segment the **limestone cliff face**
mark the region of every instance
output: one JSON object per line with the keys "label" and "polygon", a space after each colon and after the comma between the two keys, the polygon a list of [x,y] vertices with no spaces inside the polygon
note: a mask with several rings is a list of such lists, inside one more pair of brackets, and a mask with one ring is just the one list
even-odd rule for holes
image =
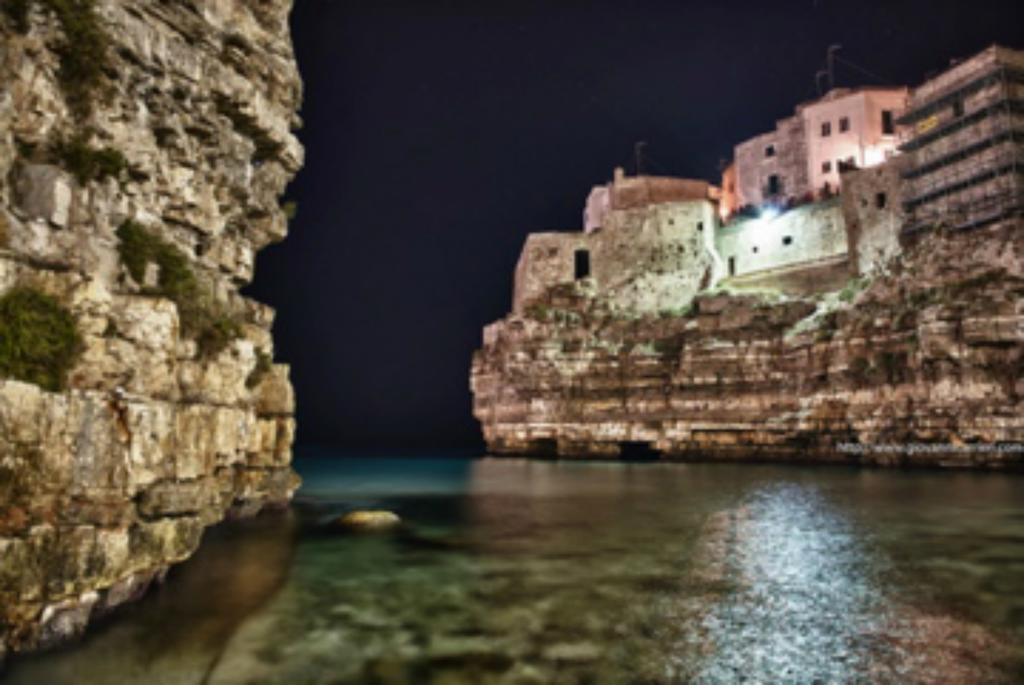
{"label": "limestone cliff face", "polygon": [[[286,236],[287,220],[278,198],[302,162],[302,149],[294,135],[301,88],[286,21],[292,0],[150,0],[79,2],[30,0],[6,3],[0,17],[0,294],[37,292],[69,313],[77,330],[74,363],[54,387],[13,372],[0,379],[0,651],[33,648],[81,631],[90,617],[132,597],[197,548],[204,527],[234,513],[251,513],[288,500],[299,482],[290,467],[294,404],[286,366],[273,364],[272,310],[238,293],[252,277],[255,251]],[[1,339],[29,319],[0,321]],[[4,350],[33,360],[46,350]]]}
{"label": "limestone cliff face", "polygon": [[[749,295],[701,294],[686,315],[626,319],[576,285],[555,286],[530,306],[485,329],[483,347],[472,360],[474,410],[492,452],[615,457],[638,442],[667,458],[755,459],[777,458],[888,464],[921,463],[961,466],[1021,466],[1024,453],[999,449],[1000,444],[1024,442],[1024,241],[1019,223],[948,236],[931,233],[876,279],[819,299],[766,298]],[[905,443],[934,444],[917,452],[891,451],[885,446]]]}

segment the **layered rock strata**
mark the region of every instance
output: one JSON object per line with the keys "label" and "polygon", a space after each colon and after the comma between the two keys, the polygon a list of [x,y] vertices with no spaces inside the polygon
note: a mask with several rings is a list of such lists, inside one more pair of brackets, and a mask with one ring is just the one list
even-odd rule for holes
{"label": "layered rock strata", "polygon": [[[44,646],[81,631],[91,617],[133,597],[196,549],[205,527],[233,513],[248,514],[289,500],[299,481],[290,467],[294,403],[286,365],[271,364],[273,310],[238,293],[252,278],[255,251],[286,235],[287,220],[278,198],[302,162],[303,151],[294,135],[301,87],[286,22],[291,0],[155,1],[58,3],[46,0],[6,3],[0,18],[0,296],[17,288],[43,292],[72,314],[80,339],[77,359],[60,389],[46,389],[15,377],[0,378],[0,653]],[[138,256],[134,275],[117,229],[134,225],[169,257],[163,261]],[[184,331],[185,306],[201,331]]]}
{"label": "layered rock strata", "polygon": [[474,409],[491,452],[611,458],[641,454],[666,458],[745,459],[773,458],[860,463],[1003,467],[1024,465],[1024,246],[1019,222],[956,235],[929,234],[870,282],[854,281],[842,292],[811,299],[719,293],[701,293],[684,316],[630,317],[612,311],[605,302],[572,283],[553,287],[523,310],[487,327],[471,368]]}

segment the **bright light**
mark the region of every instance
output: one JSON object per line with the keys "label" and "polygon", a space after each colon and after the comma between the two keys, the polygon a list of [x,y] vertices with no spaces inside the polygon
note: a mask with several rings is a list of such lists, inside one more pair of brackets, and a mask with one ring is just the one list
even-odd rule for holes
{"label": "bright light", "polygon": [[762,208],[759,213],[759,218],[767,220],[771,220],[779,216],[780,212],[778,208],[770,205]]}

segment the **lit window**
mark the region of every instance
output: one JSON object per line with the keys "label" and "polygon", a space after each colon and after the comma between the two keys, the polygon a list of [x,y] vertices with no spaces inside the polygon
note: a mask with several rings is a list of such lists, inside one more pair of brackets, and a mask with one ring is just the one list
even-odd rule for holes
{"label": "lit window", "polygon": [[849,118],[844,116],[839,119],[839,132],[845,132],[849,131],[850,127],[850,122]]}
{"label": "lit window", "polygon": [[827,137],[831,135],[831,122],[823,122],[821,125],[821,137]]}

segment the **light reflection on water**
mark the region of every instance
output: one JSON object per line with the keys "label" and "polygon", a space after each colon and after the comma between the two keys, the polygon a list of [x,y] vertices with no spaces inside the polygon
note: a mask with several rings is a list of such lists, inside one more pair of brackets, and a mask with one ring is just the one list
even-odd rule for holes
{"label": "light reflection on water", "polygon": [[786,484],[766,486],[752,492],[741,506],[712,516],[704,540],[706,565],[697,572],[717,572],[723,581],[733,582],[735,588],[709,607],[699,626],[712,651],[700,667],[696,678],[703,682],[731,682],[744,677],[753,681],[776,681],[780,678],[804,681],[841,682],[869,670],[870,651],[864,639],[882,631],[885,592],[866,557],[857,532],[847,518],[832,508],[816,488]]}
{"label": "light reflection on water", "polygon": [[[1024,481],[1020,476],[760,466],[529,462],[517,460],[300,460],[305,483],[296,507],[301,527],[252,527],[228,546],[215,531],[197,559],[182,566],[160,592],[101,627],[79,647],[16,663],[9,676],[14,683],[127,683],[144,672],[147,683],[709,683],[1012,682],[1024,680]],[[408,523],[400,533],[386,537],[342,536],[323,523],[348,508],[391,507]],[[247,588],[244,601],[229,601],[224,582]]]}

